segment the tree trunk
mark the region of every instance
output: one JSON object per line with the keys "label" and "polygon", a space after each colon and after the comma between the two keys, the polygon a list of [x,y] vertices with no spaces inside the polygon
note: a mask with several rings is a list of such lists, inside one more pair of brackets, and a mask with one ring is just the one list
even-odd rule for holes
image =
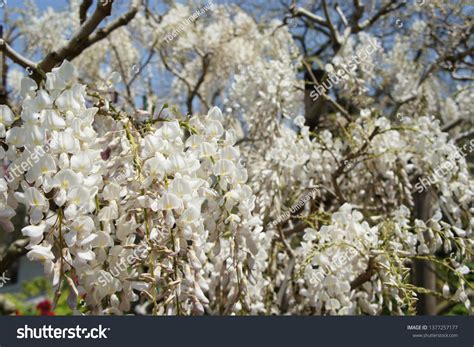
{"label": "tree trunk", "polygon": [[[423,260],[415,260],[414,265],[414,272],[413,281],[416,286],[422,287],[430,290],[435,291],[436,287],[436,278],[434,264],[429,261]],[[431,202],[429,189],[425,189],[422,193],[415,193],[415,218],[425,221],[431,217]],[[418,294],[419,299],[416,306],[418,315],[436,315],[436,298],[432,295],[422,294]],[[428,235],[425,233],[425,241],[429,243]]]}
{"label": "tree trunk", "polygon": [[[321,95],[317,95],[317,92],[314,86],[310,73],[307,70],[305,73],[305,95],[304,99],[305,105],[305,112],[306,124],[312,131],[319,125],[320,119],[321,114],[325,114],[328,110],[327,109],[328,104]],[[316,79],[318,83],[321,83],[324,71],[319,69],[317,70],[313,70],[312,72]]]}
{"label": "tree trunk", "polygon": [[[5,54],[1,51],[0,52],[0,105],[6,105],[8,100],[7,99],[8,95],[7,94],[7,84],[6,80],[7,70],[6,58]],[[3,25],[0,25],[0,39],[3,39]]]}

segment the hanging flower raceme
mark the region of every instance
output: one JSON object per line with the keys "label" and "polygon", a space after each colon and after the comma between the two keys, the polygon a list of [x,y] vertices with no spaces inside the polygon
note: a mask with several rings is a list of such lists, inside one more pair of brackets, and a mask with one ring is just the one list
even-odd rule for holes
{"label": "hanging flower raceme", "polygon": [[255,198],[246,183],[247,173],[241,163],[234,133],[222,127],[223,116],[219,108],[212,108],[207,115],[188,118],[177,115],[166,120],[151,120],[138,125],[121,112],[104,110],[92,105],[104,102],[99,94],[88,95],[86,87],[74,82],[75,68],[67,61],[46,75],[45,89],[38,89],[34,81],[25,79],[20,121],[13,125],[14,113],[6,106],[0,110],[1,129],[6,129],[5,142],[8,147],[0,153],[6,165],[5,177],[0,180],[1,223],[9,226],[17,202],[26,205],[29,223],[21,231],[29,240],[27,258],[44,263],[45,271],[57,289],[64,282],[68,284],[70,295],[68,302],[75,309],[79,296],[83,297],[91,312],[117,314],[128,311],[140,299],[144,303],[139,307],[155,314],[232,313],[244,308],[251,310],[254,298],[247,289],[249,274],[260,271],[253,258],[259,249],[261,221],[252,214]]}

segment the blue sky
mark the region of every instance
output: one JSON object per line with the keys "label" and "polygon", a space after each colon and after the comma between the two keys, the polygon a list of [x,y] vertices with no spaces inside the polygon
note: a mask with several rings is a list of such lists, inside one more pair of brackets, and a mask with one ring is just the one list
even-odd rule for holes
{"label": "blue sky", "polygon": [[[67,5],[67,0],[35,0],[37,1],[33,1],[40,9],[44,9],[48,7],[58,8]],[[7,4],[7,6],[16,7],[22,7],[27,2],[24,0],[6,0]]]}

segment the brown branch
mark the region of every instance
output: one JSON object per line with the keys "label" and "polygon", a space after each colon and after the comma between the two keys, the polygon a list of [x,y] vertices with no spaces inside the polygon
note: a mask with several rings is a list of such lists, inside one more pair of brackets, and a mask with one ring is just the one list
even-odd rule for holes
{"label": "brown branch", "polygon": [[134,18],[138,11],[138,6],[135,2],[132,6],[129,11],[125,13],[121,16],[104,28],[99,30],[90,37],[87,42],[87,47],[88,47],[97,42],[103,39],[120,27],[126,25]]}
{"label": "brown branch", "polygon": [[439,69],[439,64],[450,61],[452,65],[453,64],[459,60],[462,59],[467,56],[474,53],[474,48],[471,47],[471,48],[465,51],[459,53],[455,55],[452,55],[446,54],[439,58],[429,66],[425,73],[422,76],[419,81],[417,85],[417,88],[421,86],[430,75],[432,73]]}
{"label": "brown branch", "polygon": [[368,19],[361,24],[355,23],[355,27],[353,29],[353,33],[356,33],[362,30],[368,29],[370,27],[374,24],[382,17],[389,13],[397,10],[402,7],[406,5],[406,3],[402,2],[396,5],[392,7],[392,5],[394,5],[394,2],[389,2],[381,8],[379,12],[375,14],[372,18]]}
{"label": "brown branch", "polygon": [[451,73],[451,77],[455,80],[462,81],[474,81],[474,77],[465,76],[461,76],[454,73],[452,75]]}
{"label": "brown branch", "polygon": [[58,49],[51,52],[39,63],[39,68],[45,72],[49,72],[57,65],[62,63],[66,58],[71,60],[80,54],[84,49],[88,47],[88,38],[105,18],[111,14],[113,0],[99,0],[95,11],[83,24],[77,33],[68,42]]}
{"label": "brown branch", "polygon": [[188,111],[191,116],[193,112],[193,108],[192,103],[194,98],[198,93],[199,89],[201,85],[204,81],[209,65],[209,58],[208,54],[207,54],[202,57],[202,69],[203,67],[202,73],[193,89],[191,91],[188,97],[187,102]]}
{"label": "brown branch", "polygon": [[142,63],[138,69],[138,72],[135,73],[128,82],[126,87],[130,87],[135,80],[144,69],[151,61],[151,60],[156,52],[155,48],[157,45],[159,40],[157,37],[152,44],[150,48],[150,51],[147,57],[143,63]]}
{"label": "brown branch", "polygon": [[[6,58],[5,54],[1,53],[0,56],[0,104],[4,105],[8,105],[7,79],[7,73],[8,67],[6,63]],[[3,25],[0,25],[0,40],[4,41],[3,40]]]}
{"label": "brown branch", "polygon": [[0,38],[0,51],[4,52],[6,56],[10,58],[11,60],[24,68],[31,68],[32,71],[37,71],[38,69],[38,64],[21,55],[21,54],[15,51],[5,40]]}
{"label": "brown branch", "polygon": [[190,83],[175,70],[169,65],[162,51],[159,51],[160,57],[165,68],[169,71],[180,80],[185,84],[188,89],[188,91],[191,91],[192,89]]}
{"label": "brown branch", "polygon": [[464,122],[465,119],[461,117],[460,117],[443,126],[441,130],[444,132],[447,132],[454,128],[460,124]]}
{"label": "brown branch", "polygon": [[[121,77],[124,82],[126,81],[127,75],[121,59],[118,51],[115,45],[111,42],[110,43],[116,59],[119,66]],[[133,101],[133,98],[129,84],[125,84],[126,97],[127,101],[133,109],[136,112],[136,108]]]}
{"label": "brown branch", "polygon": [[350,283],[351,289],[355,289],[357,288],[366,282],[370,280],[375,271],[376,267],[374,260],[374,258],[370,257],[368,263],[367,268],[364,273],[361,274]]}
{"label": "brown branch", "polygon": [[353,14],[351,18],[351,22],[352,32],[356,32],[360,30],[359,25],[359,20],[363,17],[364,11],[364,5],[360,3],[360,0],[353,0],[354,10]]}
{"label": "brown branch", "polygon": [[16,260],[27,253],[27,251],[25,248],[29,241],[28,239],[18,239],[9,245],[5,253],[0,259],[0,274],[7,270]]}
{"label": "brown branch", "polygon": [[[105,38],[120,27],[128,24],[135,16],[138,10],[138,0],[134,1],[129,11],[119,17],[107,26],[94,33],[94,32],[103,20],[111,14],[112,8],[113,0],[99,0],[96,9],[92,15],[86,19],[77,33],[68,42],[58,49],[51,52],[38,64],[39,69],[45,73],[50,71],[56,66],[60,64],[66,59],[71,61],[79,55],[86,49],[95,43]],[[43,77],[35,76],[38,83]],[[84,4],[85,0],[81,6],[87,7]]]}
{"label": "brown branch", "polygon": [[86,21],[87,17],[87,12],[89,8],[92,4],[93,0],[83,0],[79,8],[79,13],[80,23],[81,25]]}
{"label": "brown branch", "polygon": [[341,159],[342,164],[340,164],[336,170],[331,176],[332,183],[334,187],[335,192],[338,198],[342,202],[346,201],[341,192],[339,184],[337,180],[341,175],[345,174],[344,169],[346,167],[345,163],[352,160],[357,158],[362,155],[365,150],[369,145],[373,138],[378,134],[379,134],[380,128],[376,126],[372,132],[361,147],[355,152],[350,152],[342,161]]}
{"label": "brown branch", "polygon": [[292,4],[290,7],[290,10],[293,15],[297,17],[304,17],[316,23],[325,27],[328,27],[328,24],[325,19],[317,15],[312,13],[304,8],[298,7],[297,7]]}
{"label": "brown branch", "polygon": [[338,31],[337,30],[334,26],[332,22],[330,13],[329,12],[326,0],[322,0],[323,9],[326,19],[328,29],[329,28],[331,36],[331,41],[332,39],[334,49],[337,50],[339,49],[341,45]]}
{"label": "brown branch", "polygon": [[474,136],[474,130],[471,130],[461,133],[454,138],[454,140],[456,143],[460,141],[466,139],[464,138],[469,138]]}
{"label": "brown branch", "polygon": [[[345,118],[350,122],[351,121],[350,114],[338,103],[325,93],[322,93],[322,97],[327,101],[331,103],[338,111],[342,113]],[[314,84],[318,87],[319,83],[313,72],[311,67],[310,64],[303,60],[303,63],[309,74]]]}
{"label": "brown branch", "polygon": [[335,9],[345,26],[347,27],[349,24],[345,15],[340,6],[336,3],[335,5]]}
{"label": "brown branch", "polygon": [[289,303],[289,297],[286,292],[293,275],[296,262],[294,257],[291,257],[286,268],[285,272],[285,276],[283,281],[278,291],[277,296],[277,304],[279,308],[280,306],[281,312],[286,313],[288,309]]}
{"label": "brown branch", "polygon": [[296,257],[294,252],[290,245],[286,239],[282,229],[278,226],[279,235],[282,242],[284,246],[287,250],[289,254],[290,258],[287,267],[285,271],[285,276],[283,281],[277,294],[277,305],[281,308],[282,312],[287,312],[289,299],[286,293],[289,283],[292,278],[293,273],[296,262]]}

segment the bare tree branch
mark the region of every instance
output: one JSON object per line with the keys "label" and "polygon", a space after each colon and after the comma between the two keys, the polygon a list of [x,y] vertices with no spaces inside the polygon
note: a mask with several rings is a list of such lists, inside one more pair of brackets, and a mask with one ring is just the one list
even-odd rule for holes
{"label": "bare tree branch", "polygon": [[48,53],[38,64],[24,57],[13,49],[5,40],[0,39],[0,51],[2,51],[16,63],[25,68],[30,68],[33,72],[33,78],[38,82],[45,78],[45,73],[50,71],[56,66],[62,63],[65,59],[72,60],[93,44],[105,38],[115,30],[120,27],[128,24],[135,16],[138,10],[139,0],[134,0],[130,10],[105,27],[93,34],[94,31],[104,19],[111,14],[112,8],[113,0],[99,0],[96,9],[90,18],[86,19],[86,13],[93,0],[84,0],[81,5],[80,10],[80,14],[82,26],[74,36],[65,44],[61,47]]}
{"label": "bare tree branch", "polygon": [[202,69],[203,67],[202,73],[193,89],[191,91],[188,97],[187,102],[188,111],[192,116],[193,110],[193,108],[192,103],[194,98],[198,93],[199,89],[201,85],[204,81],[209,65],[209,58],[208,54],[205,54],[202,58]]}
{"label": "bare tree branch", "polygon": [[[122,80],[125,82],[127,78],[128,77],[124,67],[118,51],[115,45],[111,42],[110,43],[113,51],[118,63]],[[136,108],[134,104],[133,98],[129,84],[125,84],[126,98],[131,107],[136,111]]]}
{"label": "bare tree branch", "polygon": [[4,52],[6,56],[7,56],[13,61],[24,68],[30,67],[33,71],[37,71],[38,69],[38,64],[21,55],[21,54],[15,51],[4,39],[0,39],[0,51]]}
{"label": "bare tree branch", "polygon": [[462,123],[465,119],[461,117],[458,118],[443,126],[443,128],[441,129],[443,132],[447,132]]}
{"label": "bare tree branch", "polygon": [[152,44],[150,48],[150,50],[146,59],[145,60],[140,66],[138,70],[127,83],[127,87],[130,87],[132,84],[144,69],[151,61],[156,52],[155,48],[158,44],[159,39],[157,37]]}
{"label": "bare tree branch", "polygon": [[58,49],[51,52],[39,63],[39,67],[42,71],[47,72],[51,71],[53,67],[63,62],[67,58],[72,59],[81,53],[87,47],[88,38],[103,20],[105,18],[111,14],[113,0],[99,0],[96,9],[91,17],[87,19],[76,34],[64,45]]}
{"label": "bare tree branch", "polygon": [[[342,113],[345,118],[349,121],[351,120],[350,114],[338,103],[325,93],[320,94],[324,99],[332,104],[336,109]],[[314,84],[318,87],[319,83],[314,74],[312,71],[310,64],[303,60],[303,64],[306,68]]]}
{"label": "bare tree branch", "polygon": [[339,5],[336,2],[335,9],[336,11],[340,17],[345,26],[348,26],[349,24],[346,17],[345,17],[344,13]]}
{"label": "bare tree branch", "polygon": [[[398,4],[394,3],[395,2],[389,2],[381,8],[379,12],[377,12],[374,16],[369,19],[368,19],[359,25],[358,23],[354,23],[356,24],[355,30],[352,32],[356,33],[362,30],[364,30],[368,28],[378,21],[379,19],[383,17],[387,14],[396,10],[406,5],[406,3],[402,2]],[[396,5],[392,7],[393,4],[397,4]]]}
{"label": "bare tree branch", "polygon": [[0,259],[0,273],[7,271],[10,266],[19,258],[27,253],[26,246],[29,242],[28,239],[18,239],[9,245],[4,255]]}
{"label": "bare tree branch", "polygon": [[461,133],[454,138],[454,140],[456,143],[467,138],[473,137],[474,135],[474,130],[470,130]]}
{"label": "bare tree branch", "polygon": [[366,282],[370,280],[376,269],[374,258],[371,257],[368,262],[367,268],[365,272],[361,274],[350,283],[351,289],[355,289],[357,288]]}
{"label": "bare tree branch", "polygon": [[92,4],[93,0],[83,0],[80,6],[79,11],[80,23],[81,25],[86,21],[87,17],[87,12],[89,8]]}
{"label": "bare tree branch", "polygon": [[352,16],[351,18],[351,22],[352,32],[356,32],[360,30],[359,25],[359,20],[363,17],[364,11],[364,5],[360,3],[360,0],[353,0],[354,7],[354,11]]}
{"label": "bare tree branch", "polygon": [[115,30],[122,26],[127,25],[135,16],[138,11],[138,5],[136,0],[130,9],[130,10],[121,16],[104,28],[99,30],[95,34],[91,35],[87,42],[86,48],[106,37]]}
{"label": "bare tree branch", "polygon": [[326,19],[328,29],[329,28],[331,34],[331,38],[335,49],[336,51],[341,45],[338,31],[337,30],[334,26],[332,22],[331,16],[329,12],[326,0],[322,0],[323,9]]}
{"label": "bare tree branch", "polygon": [[290,10],[293,15],[298,17],[302,16],[307,18],[316,23],[323,26],[328,27],[328,25],[325,19],[317,15],[312,13],[304,8],[298,7],[292,5],[291,7],[290,5]]}

